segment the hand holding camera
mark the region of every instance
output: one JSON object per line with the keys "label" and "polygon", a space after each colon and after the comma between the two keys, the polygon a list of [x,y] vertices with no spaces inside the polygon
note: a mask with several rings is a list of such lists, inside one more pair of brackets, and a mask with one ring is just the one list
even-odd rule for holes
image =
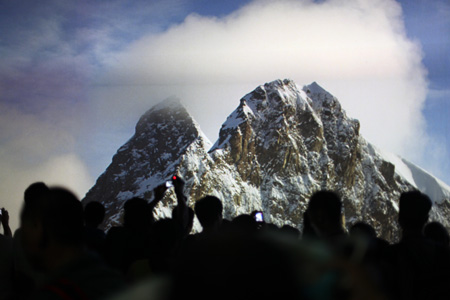
{"label": "hand holding camera", "polygon": [[185,183],[183,179],[181,177],[173,175],[175,176],[172,177],[172,181],[175,191],[175,192],[178,196],[178,194],[183,194],[184,187]]}
{"label": "hand holding camera", "polygon": [[[178,203],[183,202],[185,202],[187,199],[185,195],[184,194],[184,188],[185,182],[180,176],[174,175],[173,175],[170,180],[166,182],[166,187],[174,187],[174,189],[178,202]],[[183,205],[186,203],[182,203]]]}
{"label": "hand holding camera", "polygon": [[8,211],[5,208],[1,208],[0,213],[0,220],[3,226],[5,236],[7,236],[12,237],[12,233],[10,228],[9,225],[9,215]]}
{"label": "hand holding camera", "polygon": [[0,213],[1,222],[4,224],[8,224],[9,222],[9,215],[8,211],[4,208],[1,208]]}

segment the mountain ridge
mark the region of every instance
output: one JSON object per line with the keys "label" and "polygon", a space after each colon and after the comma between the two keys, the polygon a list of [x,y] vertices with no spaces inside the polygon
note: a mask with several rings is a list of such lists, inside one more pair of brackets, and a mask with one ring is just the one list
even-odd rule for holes
{"label": "mountain ridge", "polygon": [[[315,82],[300,88],[294,81],[287,79],[273,81],[259,86],[242,98],[238,106],[222,125],[217,141],[212,145],[203,133],[199,126],[178,100],[171,100],[158,104],[146,112],[137,123],[135,135],[117,151],[111,164],[88,193],[83,202],[98,200],[107,206],[107,221],[104,228],[119,224],[122,204],[128,199],[135,196],[151,199],[151,190],[175,174],[182,176],[186,181],[186,189],[191,200],[190,205],[206,194],[217,195],[224,203],[224,215],[229,218],[256,210],[263,210],[267,220],[278,225],[289,224],[300,228],[309,196],[315,191],[322,189],[331,189],[339,191],[344,203],[345,214],[349,223],[363,219],[375,227],[385,239],[394,240],[398,235],[395,222],[398,209],[398,198],[401,192],[420,187],[417,182],[411,183],[397,169],[395,161],[366,141],[359,133],[360,121],[348,117],[337,99]],[[157,215],[161,217],[170,216],[170,211],[175,203],[173,192],[169,191],[163,201],[157,208]],[[433,201],[437,204],[433,209],[433,218],[444,221],[450,210],[449,202],[447,198],[441,201]],[[442,196],[449,197],[450,189],[436,184],[443,189]],[[416,177],[431,178],[421,174],[420,169],[414,169]]]}

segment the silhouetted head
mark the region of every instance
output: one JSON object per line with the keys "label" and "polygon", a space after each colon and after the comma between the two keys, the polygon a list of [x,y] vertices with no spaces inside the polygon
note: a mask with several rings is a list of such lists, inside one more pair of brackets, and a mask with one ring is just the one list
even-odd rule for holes
{"label": "silhouetted head", "polygon": [[210,228],[216,225],[221,223],[222,219],[222,213],[223,209],[222,202],[217,197],[213,196],[206,196],[202,198],[195,203],[195,213],[200,223],[203,228]]}
{"label": "silhouetted head", "polygon": [[399,202],[399,223],[403,230],[417,231],[421,231],[426,222],[427,222],[432,205],[432,203],[429,197],[419,191],[412,191],[408,192],[405,192],[401,194]]}
{"label": "silhouetted head", "polygon": [[93,228],[97,228],[103,221],[105,214],[105,207],[100,202],[96,201],[92,201],[87,204],[86,205],[84,209],[84,217],[86,226],[92,227]]}
{"label": "silhouetted head", "polygon": [[342,205],[340,197],[334,192],[330,191],[320,191],[313,194],[308,204],[307,212],[307,216],[310,223],[312,227],[313,227],[317,234],[322,235],[328,235],[343,231],[342,226],[342,215],[341,213]]}
{"label": "silhouetted head", "polygon": [[450,238],[449,234],[447,230],[441,223],[437,222],[429,222],[424,228],[424,234],[427,238],[432,240],[437,243],[447,247],[450,246]]}
{"label": "silhouetted head", "polygon": [[126,201],[124,207],[124,227],[126,227],[135,230],[147,230],[151,224],[151,216],[152,212],[148,203],[145,199],[135,197]]}
{"label": "silhouetted head", "polygon": [[36,182],[32,184],[25,190],[24,195],[24,201],[26,202],[31,201],[40,197],[49,191],[49,189],[45,183],[41,182]]}
{"label": "silhouetted head", "polygon": [[20,214],[21,222],[23,222],[23,219],[26,218],[30,219],[31,218],[35,219],[41,212],[43,204],[44,196],[46,194],[49,192],[49,188],[42,182],[35,182],[26,189],[24,193],[24,202]]}
{"label": "silhouetted head", "polygon": [[241,214],[233,219],[231,223],[232,232],[234,233],[241,234],[253,234],[257,232],[259,227],[259,225],[257,221],[251,215],[247,214]]}

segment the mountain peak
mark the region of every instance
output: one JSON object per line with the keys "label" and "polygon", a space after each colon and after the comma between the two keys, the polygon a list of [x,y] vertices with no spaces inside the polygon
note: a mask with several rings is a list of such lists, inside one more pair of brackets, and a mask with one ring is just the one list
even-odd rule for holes
{"label": "mountain peak", "polygon": [[253,91],[242,98],[241,103],[244,101],[254,114],[259,115],[264,118],[263,114],[270,114],[274,112],[284,111],[285,108],[290,106],[294,107],[298,105],[304,107],[306,104],[306,94],[301,90],[299,88],[295,82],[290,79],[281,80],[279,79],[259,86]]}
{"label": "mountain peak", "polygon": [[265,89],[270,90],[280,89],[284,89],[287,87],[295,87],[298,85],[291,79],[287,78],[282,80],[280,79],[279,79],[266,83],[263,85]]}
{"label": "mountain peak", "polygon": [[142,115],[138,122],[136,126],[136,133],[141,133],[147,131],[151,128],[157,127],[158,128],[165,128],[169,124],[175,122],[179,123],[182,122],[186,122],[190,124],[189,128],[193,128],[196,132],[203,135],[201,131],[200,127],[178,98],[172,97],[164,100],[154,106]]}
{"label": "mountain peak", "polygon": [[279,79],[259,86],[254,90],[241,98],[239,106],[230,115],[220,129],[219,139],[211,150],[220,149],[224,148],[229,141],[229,134],[233,134],[236,130],[241,131],[245,131],[248,126],[252,126],[258,131],[263,129],[256,129],[258,127],[276,130],[276,127],[289,123],[291,119],[295,117],[296,112],[306,110],[311,111],[305,91],[300,90],[296,83],[289,79],[280,80]]}
{"label": "mountain peak", "polygon": [[163,109],[171,109],[184,108],[184,106],[182,104],[180,99],[176,97],[170,97],[160,102],[154,106],[151,110],[155,111]]}
{"label": "mountain peak", "polygon": [[323,88],[316,82],[314,81],[309,85],[305,85],[303,88],[304,91],[308,94],[326,94],[331,95],[330,93]]}
{"label": "mountain peak", "polygon": [[201,130],[199,125],[187,111],[178,99],[170,98],[159,103],[143,114],[136,126],[136,132],[124,145],[120,147],[106,170],[97,180],[96,184],[86,195],[85,201],[99,201],[105,204],[108,221],[107,227],[118,223],[122,212],[123,202],[134,197],[150,199],[154,188],[178,172],[182,165],[191,162],[192,153],[203,153],[207,156],[206,152],[211,146],[209,141]]}

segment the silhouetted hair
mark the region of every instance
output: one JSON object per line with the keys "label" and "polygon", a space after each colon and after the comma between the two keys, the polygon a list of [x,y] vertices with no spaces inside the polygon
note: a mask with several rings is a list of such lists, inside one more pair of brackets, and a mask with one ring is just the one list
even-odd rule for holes
{"label": "silhouetted hair", "polygon": [[369,238],[376,238],[377,236],[375,229],[370,225],[364,222],[360,221],[351,226],[350,230],[350,234],[352,235],[356,234],[358,235],[362,235]]}
{"label": "silhouetted hair", "polygon": [[46,193],[48,193],[49,189],[47,185],[45,183],[41,182],[36,182],[27,187],[27,188],[24,193],[24,202],[28,204],[29,204],[29,202],[40,198],[40,197]]}
{"label": "silhouetted hair", "polygon": [[341,222],[341,213],[342,205],[340,197],[334,192],[330,191],[323,190],[315,193],[312,195],[308,204],[308,211],[313,215],[317,215],[317,213],[323,214],[324,218],[334,223]]}
{"label": "silhouetted hair", "polygon": [[148,229],[151,224],[151,211],[150,207],[148,203],[145,199],[135,197],[126,201],[124,207],[124,226],[130,228],[137,230],[144,230]]}
{"label": "silhouetted hair", "polygon": [[222,212],[223,208],[222,203],[218,197],[208,195],[202,198],[195,203],[195,213],[202,227],[210,227],[218,220],[222,217]]}
{"label": "silhouetted hair", "polygon": [[232,228],[233,232],[240,234],[253,234],[257,232],[258,230],[258,223],[251,215],[247,214],[241,214],[233,219],[231,223]]}
{"label": "silhouetted hair", "polygon": [[105,207],[100,202],[96,201],[92,201],[88,203],[87,203],[84,209],[84,218],[86,225],[96,228],[97,227],[102,223],[105,215]]}
{"label": "silhouetted hair", "polygon": [[409,192],[405,192],[401,194],[399,202],[399,222],[402,227],[406,226],[411,228],[422,228],[427,221],[429,212],[432,206],[432,203],[429,197],[419,191],[411,191]]}
{"label": "silhouetted hair", "polygon": [[24,193],[24,201],[20,216],[22,220],[25,219],[35,219],[42,216],[42,210],[43,206],[44,196],[49,193],[50,189],[42,182],[36,182],[27,187]]}

